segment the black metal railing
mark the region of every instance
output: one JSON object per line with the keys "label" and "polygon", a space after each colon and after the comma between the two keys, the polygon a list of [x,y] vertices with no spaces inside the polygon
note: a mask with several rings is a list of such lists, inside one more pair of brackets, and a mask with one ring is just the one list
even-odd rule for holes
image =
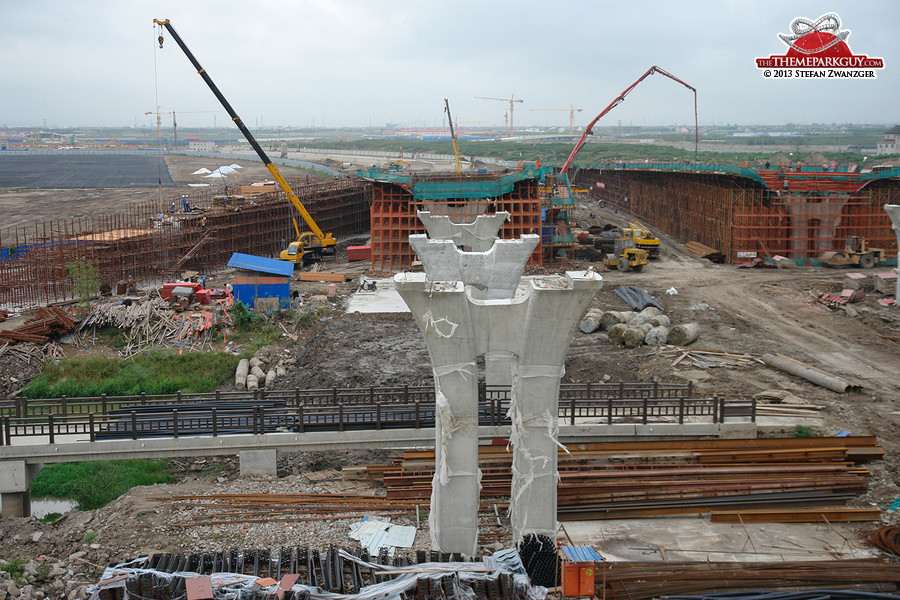
{"label": "black metal railing", "polygon": [[[48,436],[51,444],[60,435],[88,435],[91,441],[106,439],[130,439],[192,435],[260,434],[281,431],[302,432],[320,430],[343,431],[357,429],[419,428],[435,426],[435,399],[433,385],[309,390],[281,390],[200,394],[150,395],[32,400],[22,398],[0,401],[0,445],[11,444],[14,437]],[[558,416],[561,425],[588,421],[595,424],[683,422],[687,420],[721,423],[728,419],[756,420],[756,400],[718,397],[694,397],[690,384],[588,383],[560,385]],[[481,384],[479,388],[479,424],[494,426],[509,424],[508,414],[513,392],[509,388]]]}

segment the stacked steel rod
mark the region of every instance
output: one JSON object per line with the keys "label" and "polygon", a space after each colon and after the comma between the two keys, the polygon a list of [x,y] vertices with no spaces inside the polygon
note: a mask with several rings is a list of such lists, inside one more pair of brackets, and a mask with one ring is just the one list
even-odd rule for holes
{"label": "stacked steel rod", "polygon": [[612,600],[641,600],[663,596],[745,590],[753,590],[846,588],[860,586],[869,591],[896,592],[900,583],[900,563],[889,564],[877,559],[764,563],[654,562],[623,562],[597,563],[595,595]]}
{"label": "stacked steel rod", "polygon": [[[866,471],[856,463],[877,458],[884,454],[874,437],[859,436],[840,438],[811,438],[637,442],[586,444],[559,454],[558,520],[618,518],[773,508],[819,507],[809,510],[813,520],[821,520],[822,506],[842,505],[866,490]],[[433,452],[409,452],[393,464],[371,466],[371,476],[383,478],[389,499],[424,499],[429,497],[433,472]],[[510,468],[512,453],[504,447],[482,447],[479,458],[482,475],[482,497],[507,496],[510,492]],[[877,511],[866,513],[866,518],[877,518]]]}

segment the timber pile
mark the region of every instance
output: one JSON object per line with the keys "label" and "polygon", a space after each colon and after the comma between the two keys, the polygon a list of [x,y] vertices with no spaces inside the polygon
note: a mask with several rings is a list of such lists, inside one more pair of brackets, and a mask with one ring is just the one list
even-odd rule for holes
{"label": "timber pile", "polygon": [[847,587],[868,584],[880,591],[894,592],[900,582],[900,563],[889,563],[876,559],[856,559],[854,560],[786,562],[765,563],[749,562],[611,562],[597,563],[595,596],[612,600],[643,600],[656,597],[744,590],[817,589]]}
{"label": "timber pile", "polygon": [[75,330],[76,322],[69,313],[59,307],[49,306],[36,309],[34,316],[26,320],[24,325],[17,328],[8,330],[0,330],[0,343],[28,342],[38,344],[45,344],[55,337]]}
{"label": "timber pile", "polygon": [[676,366],[684,362],[694,367],[706,368],[727,367],[740,367],[753,366],[757,364],[764,364],[757,354],[732,352],[720,350],[689,348],[678,346],[667,346],[654,350],[658,354],[678,355],[671,365]]}
{"label": "timber pile", "polygon": [[[559,521],[707,513],[716,510],[740,510],[769,507],[807,507],[841,505],[866,490],[866,471],[855,463],[882,457],[883,451],[874,437],[849,436],[842,438],[808,438],[623,442],[584,444],[558,456],[558,517]],[[434,462],[434,451],[407,451],[391,465],[375,465],[370,468],[369,477],[382,479],[389,499],[425,500],[430,496]],[[482,497],[509,496],[512,455],[504,446],[481,447],[479,454]],[[812,508],[808,519],[821,520],[822,508]]]}
{"label": "timber pile", "polygon": [[91,328],[114,327],[122,331],[126,339],[126,345],[118,352],[124,356],[129,357],[144,351],[153,346],[174,346],[190,351],[203,350],[205,346],[210,348],[217,326],[227,321],[228,316],[218,310],[191,311],[180,313],[173,310],[156,292],[139,300],[126,303],[114,301],[97,304],[79,326],[81,331]]}

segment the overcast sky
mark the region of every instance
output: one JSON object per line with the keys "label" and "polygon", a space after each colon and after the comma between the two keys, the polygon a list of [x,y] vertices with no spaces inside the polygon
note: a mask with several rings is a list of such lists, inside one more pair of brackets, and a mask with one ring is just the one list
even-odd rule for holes
{"label": "overcast sky", "polygon": [[[213,1],[61,0],[3,1],[0,126],[155,126],[155,117],[145,112],[176,110],[181,126],[222,126],[229,119],[170,35],[160,51],[152,18],[168,18],[247,126],[382,126],[389,122],[411,127],[441,127],[445,97],[459,126],[502,126],[509,102],[474,99],[478,96],[516,98],[514,117],[516,127],[541,124],[569,126],[569,112],[529,110],[583,108],[574,121],[582,127],[654,64],[697,88],[700,124],[900,123],[900,0],[809,1],[771,0],[516,1],[498,0],[217,0]],[[885,59],[876,80],[765,80],[753,59],[787,51],[777,34],[788,33],[794,17],[815,18],[834,11],[851,34],[847,40],[852,52]],[[693,124],[693,96],[687,88],[656,74],[639,85],[600,125]]]}

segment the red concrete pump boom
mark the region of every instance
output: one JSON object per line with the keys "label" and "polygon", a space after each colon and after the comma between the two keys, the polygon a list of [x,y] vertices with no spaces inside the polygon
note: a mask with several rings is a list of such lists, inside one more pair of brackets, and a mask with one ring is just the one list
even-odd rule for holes
{"label": "red concrete pump boom", "polygon": [[695,132],[695,155],[696,155],[699,138],[697,116],[697,93],[696,89],[685,82],[657,66],[653,66],[627,88],[587,125],[584,132],[579,139],[565,163],[561,168],[560,173],[566,173],[570,167],[575,157],[585,143],[588,136],[593,134],[592,128],[599,120],[619,104],[624,101],[626,96],[639,84],[646,78],[655,73],[661,74],[683,85],[694,92]]}

